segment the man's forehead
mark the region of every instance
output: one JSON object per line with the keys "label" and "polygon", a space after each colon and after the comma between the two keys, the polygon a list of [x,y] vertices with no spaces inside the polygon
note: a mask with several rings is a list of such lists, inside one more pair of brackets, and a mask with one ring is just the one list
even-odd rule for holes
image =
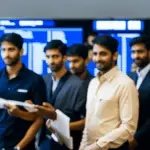
{"label": "man's forehead", "polygon": [[1,43],[1,47],[16,47],[16,46],[9,42],[5,41]]}
{"label": "man's forehead", "polygon": [[148,50],[146,49],[144,44],[136,44],[135,46],[134,44],[131,48],[132,51],[144,50]]}
{"label": "man's forehead", "polygon": [[108,52],[109,50],[103,46],[96,44],[95,44],[93,48],[93,52]]}
{"label": "man's forehead", "polygon": [[46,54],[61,54],[59,50],[57,49],[48,49],[47,51],[46,49]]}

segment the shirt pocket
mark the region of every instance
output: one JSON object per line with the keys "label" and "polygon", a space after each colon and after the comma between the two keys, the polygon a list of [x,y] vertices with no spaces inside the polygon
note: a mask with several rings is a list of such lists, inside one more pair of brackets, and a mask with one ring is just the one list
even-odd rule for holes
{"label": "shirt pocket", "polygon": [[14,100],[24,102],[24,101],[29,99],[28,96],[28,92],[20,92],[13,90],[11,91],[9,91],[9,96],[10,94],[9,98],[10,100]]}
{"label": "shirt pocket", "polygon": [[114,95],[107,95],[106,93],[106,96],[101,96],[97,98],[96,97],[95,110],[95,114],[97,118],[103,120],[101,119],[106,119],[112,115],[114,111],[115,109],[116,111],[116,104],[118,103],[116,103]]}

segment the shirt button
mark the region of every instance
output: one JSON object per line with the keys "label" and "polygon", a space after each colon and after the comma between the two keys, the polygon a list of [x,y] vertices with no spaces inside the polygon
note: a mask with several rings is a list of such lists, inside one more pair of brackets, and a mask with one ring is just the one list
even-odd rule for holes
{"label": "shirt button", "polygon": [[7,89],[10,90],[10,88]]}

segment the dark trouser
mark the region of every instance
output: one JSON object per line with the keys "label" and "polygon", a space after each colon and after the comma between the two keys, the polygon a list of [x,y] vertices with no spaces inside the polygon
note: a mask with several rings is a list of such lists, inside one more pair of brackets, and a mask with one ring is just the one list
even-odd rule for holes
{"label": "dark trouser", "polygon": [[150,150],[150,145],[148,145],[140,144],[142,145],[138,145],[135,149],[136,150]]}
{"label": "dark trouser", "polygon": [[61,145],[56,142],[52,139],[48,139],[46,136],[45,140],[44,138],[40,144],[40,150],[70,150],[68,148],[63,145]]}
{"label": "dark trouser", "polygon": [[36,150],[35,145],[36,144],[29,144],[31,145],[27,145],[23,150]]}
{"label": "dark trouser", "polygon": [[71,135],[73,138],[73,150],[78,150],[79,148],[82,137],[82,131],[71,131]]}
{"label": "dark trouser", "polygon": [[69,150],[65,145],[61,145],[56,142],[52,139],[51,142],[51,147],[50,145],[51,149],[49,150]]}
{"label": "dark trouser", "polygon": [[40,147],[40,150],[50,150],[50,141],[46,136],[45,138],[41,140],[39,147]]}
{"label": "dark trouser", "polygon": [[[48,139],[46,136],[45,139],[44,137],[42,141],[41,139],[40,146],[40,150],[69,150],[65,145],[61,145],[53,140],[54,139]],[[80,145],[82,133],[81,131],[71,131],[71,135],[73,138],[73,150],[78,150]]]}
{"label": "dark trouser", "polygon": [[115,149],[108,149],[111,150],[129,150],[129,143],[127,142],[125,143],[120,147]]}

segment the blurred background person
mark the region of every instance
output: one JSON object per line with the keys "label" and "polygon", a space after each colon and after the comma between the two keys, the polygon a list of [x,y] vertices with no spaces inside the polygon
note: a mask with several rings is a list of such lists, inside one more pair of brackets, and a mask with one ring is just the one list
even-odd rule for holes
{"label": "blurred background person", "polygon": [[93,46],[91,45],[86,45],[86,46],[88,50],[88,60],[87,69],[92,76],[96,76],[95,70],[96,72],[96,66],[93,60]]}
{"label": "blurred background person", "polygon": [[86,40],[87,40],[85,44],[93,46],[93,40],[96,39],[94,38],[98,36],[97,32],[93,32],[95,31],[88,33],[88,35]]}
{"label": "blurred background person", "polygon": [[130,141],[130,144],[131,150],[146,150],[150,149],[150,107],[149,109],[150,103],[150,64],[149,60],[150,52],[150,38],[146,36],[141,36],[139,37],[133,38],[130,43],[131,51],[131,56],[133,60],[137,67],[135,72],[133,72],[129,73],[129,78],[130,76],[132,80],[133,79],[139,92],[139,100],[140,104],[139,111],[139,116],[138,127],[136,132],[134,136]]}

